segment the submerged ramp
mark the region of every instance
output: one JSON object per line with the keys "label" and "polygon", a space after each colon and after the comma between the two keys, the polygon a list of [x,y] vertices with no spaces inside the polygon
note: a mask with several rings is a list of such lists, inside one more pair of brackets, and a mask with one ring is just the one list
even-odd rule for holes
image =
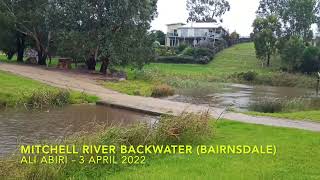
{"label": "submerged ramp", "polygon": [[299,121],[267,117],[259,117],[247,115],[239,113],[227,112],[223,109],[214,108],[210,107],[178,102],[154,98],[133,96],[123,94],[104,88],[97,83],[91,75],[87,74],[83,74],[67,71],[49,70],[45,68],[25,65],[9,64],[0,63],[0,70],[9,72],[36,80],[49,85],[56,87],[74,90],[98,96],[101,101],[97,104],[104,105],[131,110],[154,115],[161,115],[165,114],[174,115],[178,115],[183,112],[198,113],[208,111],[213,118],[220,118],[247,123],[266,125],[280,127],[294,128],[312,131],[320,132],[320,123],[303,121]]}

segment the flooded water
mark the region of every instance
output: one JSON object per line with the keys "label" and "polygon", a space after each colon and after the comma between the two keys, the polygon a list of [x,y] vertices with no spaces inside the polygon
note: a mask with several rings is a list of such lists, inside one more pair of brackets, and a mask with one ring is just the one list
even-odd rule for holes
{"label": "flooded water", "polygon": [[217,84],[218,88],[207,88],[185,89],[181,89],[176,93],[180,94],[167,98],[170,100],[181,102],[186,102],[196,104],[208,105],[212,107],[221,107],[219,108],[231,107],[235,108],[239,110],[248,110],[249,105],[257,101],[262,98],[266,97],[271,98],[289,98],[312,97],[316,95],[314,90],[300,88],[288,87],[259,86],[254,86],[239,84]]}
{"label": "flooded water", "polygon": [[68,136],[80,131],[90,132],[94,126],[103,124],[106,125],[126,125],[142,121],[146,122],[154,121],[155,118],[142,114],[129,111],[105,107],[104,106],[84,105],[80,105],[78,106],[68,106],[63,108],[55,109],[48,111],[40,111],[13,110],[13,109],[0,111],[0,157],[13,153],[19,144],[25,144],[36,143],[42,141],[52,141],[61,140]]}

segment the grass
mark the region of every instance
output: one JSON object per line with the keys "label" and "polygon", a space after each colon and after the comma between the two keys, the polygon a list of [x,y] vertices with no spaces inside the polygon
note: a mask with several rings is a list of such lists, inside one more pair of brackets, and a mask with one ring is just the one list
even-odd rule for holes
{"label": "grass", "polygon": [[297,120],[307,120],[311,121],[320,122],[320,111],[301,111],[299,112],[287,112],[273,113],[269,113],[251,112],[247,112],[245,113],[249,115],[260,116],[264,116],[280,118],[290,119]]}
{"label": "grass", "polygon": [[[31,97],[34,92],[40,90],[40,89],[50,91],[58,91],[58,89],[50,86],[45,85],[39,82],[26,78],[14,75],[6,72],[0,71],[0,82],[1,86],[0,91],[0,104],[4,104],[9,107],[11,107],[15,106],[19,103],[24,103],[26,102],[28,97]],[[68,101],[72,104],[89,103],[93,103],[97,101],[98,99],[97,97],[88,95],[84,93],[71,91],[69,100]],[[21,100],[23,101],[25,102],[21,102]]]}
{"label": "grass", "polygon": [[[167,81],[173,77],[182,79],[183,80],[187,79],[191,80],[215,82],[232,82],[239,83],[262,84],[276,86],[287,86],[310,87],[314,87],[316,82],[314,78],[306,75],[284,73],[279,71],[280,67],[279,58],[273,57],[271,62],[272,66],[268,68],[263,68],[260,63],[260,62],[256,57],[253,43],[242,43],[228,48],[217,54],[215,58],[207,65],[183,64],[174,64],[152,63],[146,66],[143,70],[151,72],[158,75],[162,80]],[[234,78],[234,74],[240,73],[244,73],[246,72],[253,72],[257,73],[257,77],[253,80],[249,82],[244,79],[238,78]]]}
{"label": "grass", "polygon": [[189,179],[241,179],[245,180],[256,179],[320,179],[320,174],[319,170],[320,152],[319,150],[320,146],[319,140],[320,134],[305,131],[246,124],[226,121],[220,124],[217,129],[215,138],[206,142],[206,144],[213,145],[236,145],[240,144],[251,145],[261,145],[272,144],[277,146],[278,152],[276,156],[253,155],[209,155],[200,157],[195,154],[189,157],[183,156],[175,156],[158,159],[153,161],[146,167],[134,167],[129,170],[114,174],[110,179],[160,179]]}
{"label": "grass", "polygon": [[104,83],[104,86],[107,88],[123,93],[130,95],[137,95],[141,96],[150,97],[152,93],[153,84],[146,81],[138,80],[128,80],[130,81],[112,82],[108,82]]}
{"label": "grass", "polygon": [[[320,179],[320,174],[319,170],[320,166],[320,145],[319,141],[320,133],[311,132],[300,130],[247,124],[223,120],[216,124],[214,130],[214,137],[206,140],[201,144],[212,145],[274,145],[278,148],[276,156],[270,155],[252,155],[248,154],[232,155],[205,155],[199,156],[195,153],[191,155],[170,155],[155,157],[147,160],[147,165],[130,166],[122,168],[109,169],[106,165],[102,166],[95,165],[89,166],[77,166],[73,167],[65,174],[55,179],[107,179],[200,179],[242,179],[246,180],[257,179]],[[21,171],[15,171],[13,164],[6,166],[1,166],[7,170],[2,172],[7,173],[13,171],[20,175],[26,172]],[[62,171],[69,166],[62,166]],[[11,176],[14,174],[9,174],[5,177]]]}

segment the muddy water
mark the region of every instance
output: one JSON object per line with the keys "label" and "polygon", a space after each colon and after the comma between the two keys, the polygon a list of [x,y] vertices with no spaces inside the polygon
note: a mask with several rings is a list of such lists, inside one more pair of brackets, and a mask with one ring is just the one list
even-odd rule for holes
{"label": "muddy water", "polygon": [[68,106],[63,108],[55,109],[48,111],[40,111],[12,110],[4,110],[0,111],[0,157],[13,153],[17,148],[18,144],[26,144],[35,143],[43,141],[54,141],[61,140],[70,135],[80,131],[90,132],[97,124],[112,125],[126,125],[141,121],[146,121],[148,122],[156,120],[154,118],[142,114],[129,111],[110,108],[102,106],[80,105],[78,106]]}
{"label": "muddy water", "polygon": [[218,84],[215,86],[210,86],[219,88],[206,88],[186,89],[182,89],[178,90],[178,95],[167,98],[174,101],[182,102],[186,102],[196,104],[208,105],[214,107],[221,107],[219,108],[231,107],[235,108],[239,110],[248,110],[249,105],[257,101],[262,98],[266,97],[273,98],[286,98],[315,97],[315,91],[309,89],[289,87],[283,87],[261,86],[254,86],[239,84]]}

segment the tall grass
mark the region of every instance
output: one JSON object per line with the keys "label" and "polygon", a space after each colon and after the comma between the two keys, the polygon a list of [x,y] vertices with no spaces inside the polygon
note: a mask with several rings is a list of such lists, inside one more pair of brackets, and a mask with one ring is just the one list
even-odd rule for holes
{"label": "tall grass", "polygon": [[258,112],[267,113],[287,112],[306,111],[316,110],[320,110],[320,99],[318,98],[301,98],[303,97],[290,99],[282,98],[283,99],[277,98],[273,98],[263,97],[265,98],[260,98],[255,102],[250,104],[249,106],[249,110]]}
{"label": "tall grass", "polygon": [[[186,144],[190,145],[203,142],[213,136],[213,130],[212,123],[209,123],[210,119],[208,113],[198,114],[188,114],[184,113],[179,116],[163,116],[154,124],[140,123],[126,127],[113,126],[109,127],[102,125],[98,125],[90,132],[82,132],[74,135],[63,142],[61,144],[86,145],[113,145],[117,146],[124,145],[135,145],[171,145]],[[128,166],[127,165],[115,164],[110,165],[96,164],[95,165],[87,164],[70,163],[61,165],[44,165],[39,163],[30,165],[20,165],[16,157],[0,162],[0,177],[25,179],[29,180],[38,179],[80,179],[107,178],[108,175],[124,169]],[[158,157],[159,156],[147,155],[146,154],[148,161]],[[120,156],[120,154],[116,154],[116,156]],[[91,155],[83,155],[87,157]]]}
{"label": "tall grass", "polygon": [[70,91],[65,90],[61,89],[54,89],[42,88],[40,89],[34,90],[30,93],[22,93],[22,95],[20,99],[17,104],[24,104],[26,107],[34,109],[40,109],[51,106],[62,106],[70,103],[71,100],[70,95],[71,97]]}

